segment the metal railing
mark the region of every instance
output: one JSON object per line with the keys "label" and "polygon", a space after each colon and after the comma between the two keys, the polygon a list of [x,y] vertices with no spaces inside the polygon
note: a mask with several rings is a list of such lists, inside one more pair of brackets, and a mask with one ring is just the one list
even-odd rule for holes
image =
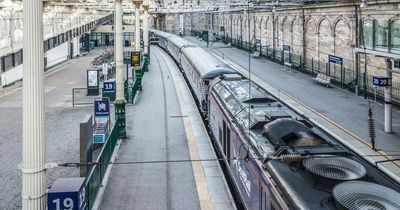
{"label": "metal railing", "polygon": [[[72,91],[72,102],[73,106],[78,105],[94,104],[93,103],[95,98],[100,97],[102,97],[102,88],[91,88],[93,89],[85,88],[73,88]],[[87,93],[92,90],[98,91],[99,94],[97,95],[91,95]]]}
{"label": "metal railing", "polygon": [[[307,74],[313,77],[320,73],[331,77],[332,84],[355,93],[357,92],[365,97],[372,99],[376,99],[383,102],[384,93],[382,88],[376,89],[372,84],[372,75],[366,75],[362,73],[358,74],[353,69],[353,61],[344,59],[343,62],[343,69],[340,65],[321,61],[317,58],[311,57],[304,58],[300,55],[290,52],[285,52],[280,49],[274,49],[270,46],[261,46],[260,56],[277,63],[283,64],[284,62],[288,62],[292,63],[292,68],[297,71]],[[229,40],[234,47],[248,51],[255,51],[254,45],[251,45],[244,41],[238,39],[224,38]],[[392,102],[399,107],[400,104],[400,82],[392,82]]]}
{"label": "metal railing", "polygon": [[119,133],[118,126],[118,119],[116,121],[99,155],[96,161],[96,163],[91,169],[89,174],[86,178],[85,182],[86,198],[86,209],[88,210],[92,209],[96,199],[99,190],[103,181],[105,173],[109,164],[117,142]]}

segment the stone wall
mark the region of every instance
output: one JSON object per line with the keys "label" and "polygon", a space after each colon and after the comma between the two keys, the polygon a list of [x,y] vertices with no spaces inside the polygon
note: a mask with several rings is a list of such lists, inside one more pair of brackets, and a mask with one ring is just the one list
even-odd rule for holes
{"label": "stone wall", "polygon": [[[301,8],[286,8],[278,7],[274,13],[270,9],[259,10],[248,14],[243,11],[229,12],[184,14],[185,26],[185,35],[192,35],[192,31],[212,30],[220,37],[228,37],[239,43],[242,36],[244,45],[250,42],[249,46],[254,45],[256,39],[261,40],[262,54],[267,54],[274,49],[282,51],[283,45],[289,45],[294,58],[306,65],[314,64],[314,68],[323,72],[327,71],[328,63],[328,55],[332,54],[343,58],[343,64],[349,81],[358,77],[359,85],[362,81],[361,77],[364,72],[364,55],[360,55],[358,60],[354,49],[358,47],[357,28],[357,19],[359,23],[366,19],[382,19],[391,20],[400,19],[400,0],[389,0],[382,2],[377,1],[371,2],[366,10],[360,10],[359,5],[350,3],[342,4],[322,4],[305,6]],[[367,73],[370,77],[374,75],[384,75],[385,67],[385,58],[367,55]],[[179,19],[174,15],[167,15],[167,31],[174,30],[174,24],[179,24]],[[340,65],[331,63],[329,70],[333,77],[340,77],[341,72]],[[393,69],[399,73],[393,73],[393,82],[400,82],[399,69]],[[222,25],[226,31],[219,31]],[[368,86],[373,85],[370,80]]]}

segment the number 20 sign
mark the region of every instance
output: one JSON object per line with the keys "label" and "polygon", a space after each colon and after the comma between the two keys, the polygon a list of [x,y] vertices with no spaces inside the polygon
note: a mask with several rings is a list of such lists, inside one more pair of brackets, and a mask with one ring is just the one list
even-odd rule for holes
{"label": "number 20 sign", "polygon": [[84,178],[60,178],[55,181],[50,189],[48,193],[48,210],[80,210],[84,209],[86,201],[85,202],[86,195],[85,191]]}

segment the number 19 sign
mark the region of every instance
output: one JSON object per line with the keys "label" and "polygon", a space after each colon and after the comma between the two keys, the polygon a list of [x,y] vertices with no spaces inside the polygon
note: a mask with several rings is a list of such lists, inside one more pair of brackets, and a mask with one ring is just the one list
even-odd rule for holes
{"label": "number 19 sign", "polygon": [[85,189],[84,178],[58,178],[53,184],[48,193],[48,210],[82,210],[85,208],[86,200],[85,201],[86,196]]}

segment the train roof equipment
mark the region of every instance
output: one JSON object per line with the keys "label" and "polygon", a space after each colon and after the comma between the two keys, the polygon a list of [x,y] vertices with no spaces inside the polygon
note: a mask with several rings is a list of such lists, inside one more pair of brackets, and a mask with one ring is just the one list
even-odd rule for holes
{"label": "train roof equipment", "polygon": [[363,158],[351,151],[321,129],[315,126],[308,120],[288,107],[282,102],[254,83],[242,78],[226,79],[222,76],[212,81],[212,91],[219,99],[241,132],[250,148],[257,156],[264,170],[272,177],[294,209],[348,209],[352,210],[365,209],[400,209],[400,193],[392,189],[400,189],[399,184],[386,175],[375,166],[369,163]]}

